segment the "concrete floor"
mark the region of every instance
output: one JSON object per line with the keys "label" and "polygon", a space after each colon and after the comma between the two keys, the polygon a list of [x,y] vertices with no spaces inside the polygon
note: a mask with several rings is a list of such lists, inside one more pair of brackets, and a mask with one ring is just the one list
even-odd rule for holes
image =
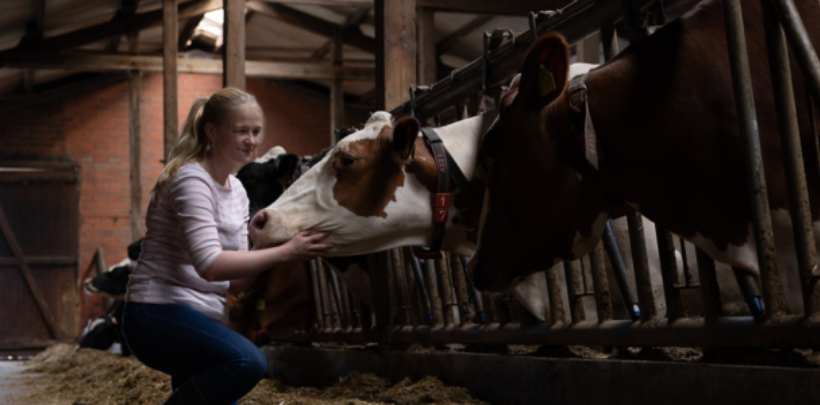
{"label": "concrete floor", "polygon": [[15,401],[14,397],[19,395],[24,392],[19,385],[14,383],[21,378],[17,374],[23,367],[24,361],[0,361],[0,405],[5,405],[18,403],[21,401]]}

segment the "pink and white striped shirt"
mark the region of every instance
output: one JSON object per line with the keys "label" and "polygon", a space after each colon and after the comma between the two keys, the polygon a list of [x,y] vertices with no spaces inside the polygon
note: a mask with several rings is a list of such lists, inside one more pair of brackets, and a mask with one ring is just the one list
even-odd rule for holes
{"label": "pink and white striped shirt", "polygon": [[247,228],[249,205],[247,194],[240,181],[233,176],[229,176],[230,188],[218,184],[198,162],[191,162],[181,167],[173,179],[165,184],[163,192],[149,204],[146,220],[147,230],[142,246],[142,252],[129,282],[126,300],[130,302],[186,305],[222,322],[227,322],[226,295],[230,281],[209,282],[201,276],[201,272],[207,269],[222,251],[248,251]]}

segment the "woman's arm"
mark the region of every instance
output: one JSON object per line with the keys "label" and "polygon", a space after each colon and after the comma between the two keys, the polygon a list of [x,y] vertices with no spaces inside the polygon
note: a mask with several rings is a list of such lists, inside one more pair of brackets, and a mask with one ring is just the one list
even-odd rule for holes
{"label": "woman's arm", "polygon": [[244,292],[257,280],[258,276],[251,276],[246,278],[236,279],[230,280],[230,286],[228,292],[234,296],[238,296],[239,294]]}
{"label": "woman's arm", "polygon": [[329,235],[322,233],[312,235],[308,230],[300,233],[283,245],[260,250],[248,251],[222,251],[207,269],[199,274],[208,281],[218,281],[244,279],[250,277],[255,277],[261,272],[278,264],[290,261],[301,261],[320,256],[333,246],[328,243],[318,243]]}

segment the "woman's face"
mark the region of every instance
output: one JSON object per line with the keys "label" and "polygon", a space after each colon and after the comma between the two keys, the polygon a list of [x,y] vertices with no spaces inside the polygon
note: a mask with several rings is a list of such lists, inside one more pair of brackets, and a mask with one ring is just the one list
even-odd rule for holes
{"label": "woman's face", "polygon": [[222,163],[234,165],[243,164],[253,161],[256,156],[255,151],[259,144],[263,122],[261,110],[252,104],[246,104],[234,110],[218,127],[210,123],[206,124],[206,132],[212,146],[211,158]]}

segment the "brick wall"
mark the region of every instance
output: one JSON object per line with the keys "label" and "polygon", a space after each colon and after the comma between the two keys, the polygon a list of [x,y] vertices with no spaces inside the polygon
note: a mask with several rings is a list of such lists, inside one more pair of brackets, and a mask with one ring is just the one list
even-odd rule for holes
{"label": "brick wall", "polygon": [[[0,118],[0,157],[70,157],[81,167],[80,196],[79,262],[81,273],[88,266],[97,247],[103,247],[106,266],[113,265],[125,257],[130,238],[129,126],[128,121],[128,83],[123,82],[46,103],[35,109],[14,112]],[[247,90],[256,96],[265,114],[266,121],[260,155],[275,145],[283,146],[288,152],[302,155],[315,153],[329,145],[329,104],[262,81],[248,79]],[[150,191],[162,168],[160,161],[163,157],[162,78],[160,74],[143,74],[141,85],[141,131],[142,139],[141,180],[143,191],[143,216],[147,207]],[[221,88],[221,76],[182,74],[179,78],[178,104],[181,127],[195,98],[208,96]],[[82,328],[88,319],[101,313],[101,303],[96,296],[83,294],[79,303],[77,324]],[[345,118],[348,125],[360,125],[367,119],[367,115],[351,115]]]}

